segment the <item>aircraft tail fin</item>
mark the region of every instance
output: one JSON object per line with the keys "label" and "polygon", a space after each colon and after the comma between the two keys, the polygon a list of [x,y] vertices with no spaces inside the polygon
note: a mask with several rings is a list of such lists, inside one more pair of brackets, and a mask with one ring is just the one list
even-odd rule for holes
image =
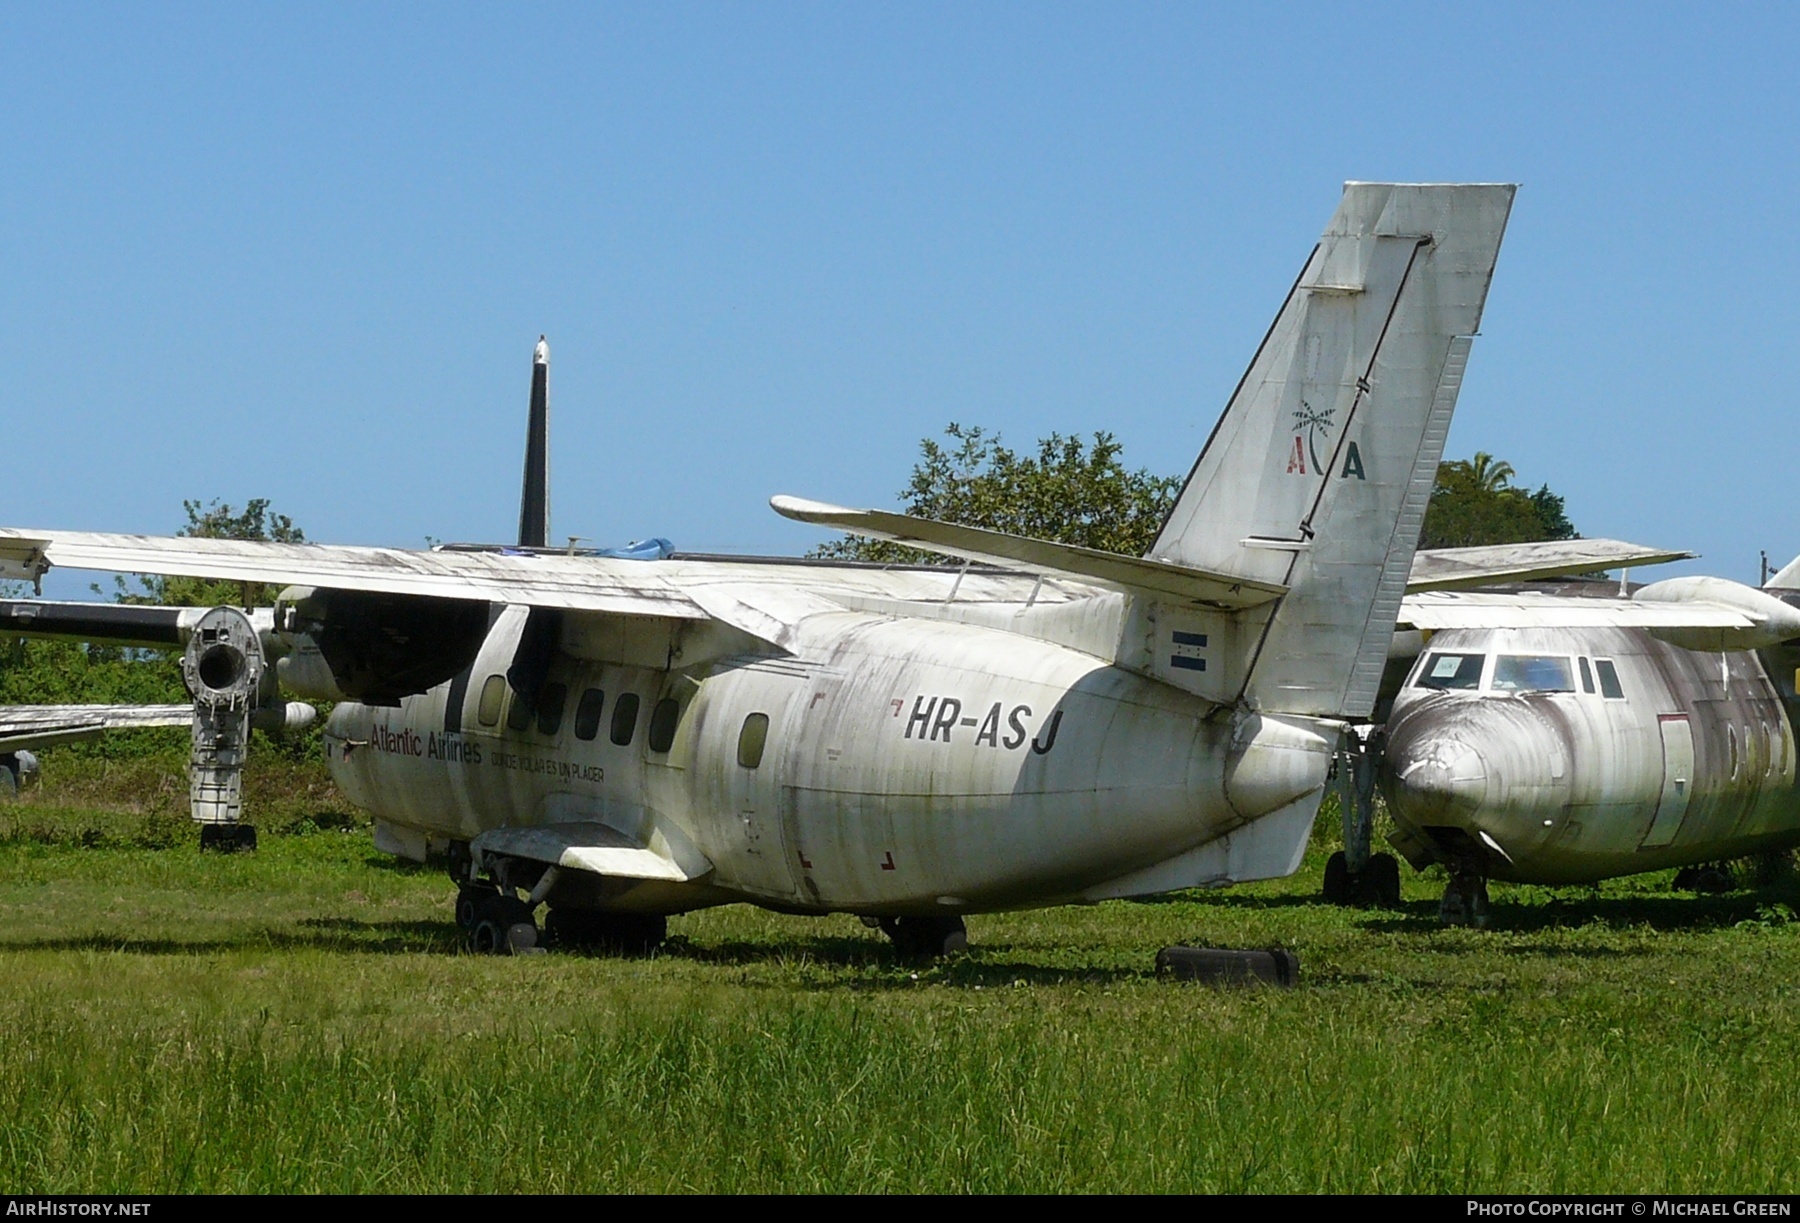
{"label": "aircraft tail fin", "polygon": [[1764,589],[1781,590],[1800,590],[1800,556],[1795,559],[1771,575],[1764,583]]}
{"label": "aircraft tail fin", "polygon": [[1351,183],[1186,482],[1148,558],[1289,588],[1274,610],[1239,613],[1264,617],[1250,649],[1243,699],[1259,710],[1365,718],[1372,708],[1470,348],[1481,315],[1515,189],[1513,185],[1423,185]]}
{"label": "aircraft tail fin", "polygon": [[550,522],[549,497],[548,385],[548,346],[545,337],[541,336],[534,349],[533,371],[529,407],[528,430],[524,464],[518,545],[522,547],[547,547]]}

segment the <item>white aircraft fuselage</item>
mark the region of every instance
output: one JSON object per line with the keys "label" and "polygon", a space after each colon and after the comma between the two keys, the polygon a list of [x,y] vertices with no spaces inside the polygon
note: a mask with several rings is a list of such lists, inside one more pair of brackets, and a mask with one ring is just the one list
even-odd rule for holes
{"label": "white aircraft fuselage", "polygon": [[[634,642],[565,640],[551,659],[534,709],[505,683],[526,621],[522,607],[500,615],[468,673],[393,707],[340,703],[327,727],[328,760],[344,792],[384,823],[384,843],[421,857],[427,844],[470,840],[500,825],[597,821],[694,865],[694,880],[608,880],[606,907],[669,913],[738,899],[803,911],[959,913],[1102,896],[1111,883],[1210,843],[1215,865],[1189,864],[1190,884],[1272,876],[1295,869],[1324,784],[1338,724],[1246,715],[1106,661],[1096,653],[952,616],[1050,620],[1079,609],[1115,647],[1121,600],[1102,591],[999,574],[705,564],[706,580],[832,580],[910,594],[908,615],[828,610],[801,619],[784,656],[719,650],[676,622],[657,627]],[[1227,833],[1288,807],[1293,816],[1237,838],[1235,862]],[[676,582],[699,563],[648,561]]]}

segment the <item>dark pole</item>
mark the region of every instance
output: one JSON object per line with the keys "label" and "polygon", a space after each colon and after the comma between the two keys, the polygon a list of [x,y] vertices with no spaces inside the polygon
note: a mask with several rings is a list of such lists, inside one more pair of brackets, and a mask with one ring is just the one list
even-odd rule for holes
{"label": "dark pole", "polygon": [[519,543],[521,547],[546,547],[549,533],[548,367],[548,345],[541,335],[534,351],[527,440],[523,475]]}

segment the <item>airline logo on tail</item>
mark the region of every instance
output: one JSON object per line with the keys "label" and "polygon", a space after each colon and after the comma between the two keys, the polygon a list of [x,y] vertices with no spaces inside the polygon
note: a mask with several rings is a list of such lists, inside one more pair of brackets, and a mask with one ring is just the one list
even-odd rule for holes
{"label": "airline logo on tail", "polygon": [[[1323,474],[1327,465],[1319,456],[1318,443],[1322,435],[1328,438],[1333,424],[1334,406],[1316,408],[1303,398],[1300,408],[1294,411],[1294,435],[1285,472],[1291,475]],[[1357,443],[1353,440],[1347,443],[1343,468],[1339,475],[1344,478],[1367,479]]]}

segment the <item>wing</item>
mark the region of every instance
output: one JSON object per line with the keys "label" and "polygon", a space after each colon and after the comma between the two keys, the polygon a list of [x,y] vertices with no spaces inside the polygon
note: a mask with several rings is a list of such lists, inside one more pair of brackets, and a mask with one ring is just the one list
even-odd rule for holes
{"label": "wing", "polygon": [[642,561],[598,557],[468,551],[430,551],[214,539],[0,529],[0,578],[38,579],[52,566],[316,587],[382,594],[529,604],[540,607],[705,620],[709,615]]}
{"label": "wing", "polygon": [[98,737],[107,731],[151,727],[189,727],[195,715],[191,704],[174,705],[93,705],[0,707],[0,752],[14,752]]}
{"label": "wing", "polygon": [[1437,590],[1460,589],[1581,574],[1610,569],[1665,563],[1695,557],[1692,553],[1651,548],[1621,541],[1602,539],[1577,539],[1423,551],[1416,552],[1407,588],[1409,594]]}
{"label": "wing", "polygon": [[1401,624],[1430,631],[1477,628],[1598,627],[1745,630],[1759,623],[1743,611],[1712,603],[1654,603],[1623,599],[1572,597],[1530,592],[1518,593],[1429,591],[1404,598],[1399,619]]}

